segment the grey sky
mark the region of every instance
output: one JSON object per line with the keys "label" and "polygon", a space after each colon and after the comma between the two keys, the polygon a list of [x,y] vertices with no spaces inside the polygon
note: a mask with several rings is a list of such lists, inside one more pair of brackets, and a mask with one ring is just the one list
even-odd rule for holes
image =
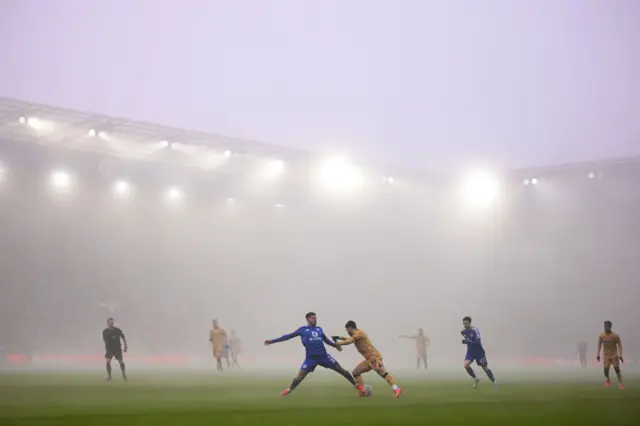
{"label": "grey sky", "polygon": [[478,163],[509,167],[528,166],[640,154],[640,2],[632,0],[463,1],[395,0],[179,0],[0,0],[0,95],[309,149],[338,150],[356,157],[377,159],[412,166],[453,170]]}

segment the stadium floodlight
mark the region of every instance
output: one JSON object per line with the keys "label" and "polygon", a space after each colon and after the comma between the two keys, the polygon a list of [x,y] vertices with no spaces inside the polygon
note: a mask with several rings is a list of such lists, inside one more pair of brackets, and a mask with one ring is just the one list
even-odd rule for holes
{"label": "stadium floodlight", "polygon": [[102,131],[98,132],[98,137],[104,140],[106,140],[110,137],[109,136],[105,131]]}
{"label": "stadium floodlight", "polygon": [[359,168],[344,157],[333,157],[325,160],[322,164],[320,170],[320,180],[325,189],[335,192],[351,191],[358,187],[362,182],[362,173]]}
{"label": "stadium floodlight", "polygon": [[232,156],[232,152],[230,150],[226,150],[225,152],[224,150],[224,156],[228,158]]}
{"label": "stadium floodlight", "polygon": [[594,172],[589,172],[588,174],[588,178],[591,179],[595,179],[596,175]]}
{"label": "stadium floodlight", "polygon": [[536,178],[532,178],[531,180],[531,184],[533,185],[537,185],[538,183],[538,179]]}
{"label": "stadium floodlight", "polygon": [[28,123],[27,122],[27,118],[23,116],[19,117],[19,123],[24,124]]}
{"label": "stadium floodlight", "polygon": [[124,196],[128,195],[131,191],[131,185],[127,182],[123,180],[118,180],[120,181],[116,181],[113,185],[113,190],[116,196]]}
{"label": "stadium floodlight", "polygon": [[285,169],[285,165],[284,161],[280,160],[271,160],[266,166],[265,172],[267,176],[267,177],[272,178],[278,177],[278,176],[282,175]]}
{"label": "stadium floodlight", "polygon": [[484,206],[490,204],[498,197],[500,188],[500,180],[495,174],[485,171],[480,171],[469,174],[463,182],[462,190],[465,196],[470,203],[477,206]]}
{"label": "stadium floodlight", "polygon": [[167,200],[171,201],[172,202],[177,202],[183,199],[184,198],[184,194],[182,190],[179,188],[174,186],[168,188],[165,193]]}
{"label": "stadium floodlight", "polygon": [[280,203],[279,203],[275,205],[276,208],[280,208],[280,209],[285,207],[284,204]]}
{"label": "stadium floodlight", "polygon": [[529,179],[525,179],[524,178],[523,183],[526,186],[531,184],[529,183],[531,183]]}
{"label": "stadium floodlight", "polygon": [[235,201],[236,202],[234,198],[227,198],[225,202],[228,205],[235,205]]}
{"label": "stadium floodlight", "polygon": [[391,184],[393,184],[395,182],[395,178],[391,176],[386,176],[383,181],[386,183]]}
{"label": "stadium floodlight", "polygon": [[97,131],[94,129],[90,129],[88,132],[88,136],[91,137],[95,137],[97,135]]}
{"label": "stadium floodlight", "polygon": [[51,173],[50,182],[54,189],[63,190],[69,188],[73,182],[71,175],[67,172],[63,170],[57,170]]}

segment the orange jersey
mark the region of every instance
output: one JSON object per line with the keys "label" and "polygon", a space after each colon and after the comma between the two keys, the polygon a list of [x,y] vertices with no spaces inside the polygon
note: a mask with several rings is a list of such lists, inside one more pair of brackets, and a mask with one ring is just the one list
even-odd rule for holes
{"label": "orange jersey", "polygon": [[425,336],[423,336],[419,335],[415,337],[417,355],[420,356],[426,356],[427,351],[427,347],[429,343],[429,339]]}
{"label": "orange jersey", "polygon": [[336,343],[340,346],[351,344],[353,343],[356,348],[361,355],[366,359],[380,359],[382,358],[380,353],[372,344],[367,334],[363,330],[358,329],[348,338],[347,338]]}
{"label": "orange jersey", "polygon": [[621,342],[620,336],[616,333],[612,332],[608,333],[600,333],[599,342],[601,342],[603,350],[603,354],[605,358],[610,358],[618,356],[618,349],[617,345]]}
{"label": "orange jersey", "polygon": [[212,328],[210,332],[210,340],[215,350],[216,349],[222,349],[224,343],[227,338],[227,335],[225,330],[221,328]]}

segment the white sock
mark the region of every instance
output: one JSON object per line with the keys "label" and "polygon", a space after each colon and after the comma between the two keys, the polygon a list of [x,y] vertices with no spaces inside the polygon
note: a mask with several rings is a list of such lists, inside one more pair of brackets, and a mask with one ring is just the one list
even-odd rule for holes
{"label": "white sock", "polygon": [[392,385],[392,390],[394,391],[398,389],[398,385],[397,384],[393,384],[395,385]]}

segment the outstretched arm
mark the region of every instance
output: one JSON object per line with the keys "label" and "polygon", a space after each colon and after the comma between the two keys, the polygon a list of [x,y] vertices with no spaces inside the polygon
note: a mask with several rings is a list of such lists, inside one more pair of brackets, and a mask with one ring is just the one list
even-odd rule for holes
{"label": "outstretched arm", "polygon": [[354,337],[350,336],[350,337],[343,339],[342,339],[337,342],[336,341],[336,346],[339,347],[355,343],[356,339]]}
{"label": "outstretched arm", "polygon": [[300,335],[299,330],[297,330],[293,332],[282,336],[275,339],[265,341],[265,345],[268,345],[282,342],[287,341],[295,337]]}
{"label": "outstretched arm", "polygon": [[327,337],[325,333],[323,333],[322,336],[323,342],[328,345],[334,348],[338,347],[337,346],[336,343]]}
{"label": "outstretched arm", "polygon": [[413,339],[415,340],[418,337],[414,336],[401,335],[397,337],[407,339]]}

